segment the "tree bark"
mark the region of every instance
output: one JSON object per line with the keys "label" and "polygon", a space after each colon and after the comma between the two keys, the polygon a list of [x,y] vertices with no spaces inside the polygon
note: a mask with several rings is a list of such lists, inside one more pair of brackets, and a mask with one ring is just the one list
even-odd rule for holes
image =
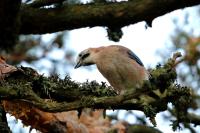
{"label": "tree bark", "polygon": [[22,7],[20,12],[21,16],[21,22],[22,28],[21,26],[20,34],[38,34],[51,33],[59,31],[76,29],[79,28],[99,26],[106,26],[114,28],[119,28],[142,21],[146,21],[149,25],[154,18],[161,16],[174,10],[196,5],[200,4],[200,1],[196,0],[131,0],[127,2],[119,2],[101,3],[97,3],[69,5],[64,5],[58,8],[34,8],[26,6]]}
{"label": "tree bark", "polygon": [[[0,92],[2,99],[7,100],[21,100],[38,108],[44,111],[49,112],[58,112],[74,110],[78,110],[83,108],[106,109],[115,109],[138,110],[144,111],[151,108],[147,108],[146,104],[150,104],[154,107],[156,107],[155,113],[166,110],[167,104],[176,93],[181,94],[178,96],[189,95],[185,92],[189,91],[189,89],[185,89],[184,93],[179,87],[174,86],[173,88],[172,85],[176,78],[176,73],[173,68],[177,56],[170,60],[162,67],[158,68],[151,73],[151,77],[150,81],[146,81],[143,87],[137,89],[137,91],[132,91],[128,92],[123,95],[117,95],[109,88],[104,84],[100,85],[95,82],[77,83],[66,77],[63,81],[56,76],[48,78],[38,74],[36,71],[30,68],[22,68],[23,70],[13,72],[9,77],[5,78],[5,82],[0,87]],[[143,101],[141,104],[140,97],[143,93],[146,97],[151,96],[152,91],[159,89],[163,92],[167,91],[167,94],[163,93],[164,95],[161,99],[158,95],[154,100]],[[57,102],[46,101],[43,99],[51,99],[57,101]]]}
{"label": "tree bark", "polygon": [[[15,44],[18,37],[19,29],[18,23],[19,24],[17,20],[19,19],[18,17],[18,13],[20,8],[21,2],[21,0],[1,0],[0,3],[0,50],[7,50]],[[1,103],[2,101],[1,97],[0,100],[0,132],[3,133],[11,133],[10,129],[9,129],[6,117],[6,113]],[[2,74],[2,70],[0,73]],[[1,66],[2,68],[2,63]]]}

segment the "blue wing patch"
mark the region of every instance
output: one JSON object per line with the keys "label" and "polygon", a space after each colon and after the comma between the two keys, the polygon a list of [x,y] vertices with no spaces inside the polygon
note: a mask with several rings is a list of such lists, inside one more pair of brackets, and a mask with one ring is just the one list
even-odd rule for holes
{"label": "blue wing patch", "polygon": [[136,54],[131,51],[129,51],[127,52],[130,58],[136,61],[139,65],[144,66],[142,62]]}

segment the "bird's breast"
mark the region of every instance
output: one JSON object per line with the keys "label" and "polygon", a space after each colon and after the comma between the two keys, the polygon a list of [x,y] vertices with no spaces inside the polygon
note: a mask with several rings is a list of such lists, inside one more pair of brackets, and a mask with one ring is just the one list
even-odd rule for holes
{"label": "bird's breast", "polygon": [[119,86],[124,89],[127,89],[132,88],[136,86],[141,83],[144,79],[145,78],[141,76],[145,74],[141,73],[143,72],[144,67],[139,66],[138,64],[134,64],[135,62],[131,60],[129,61],[121,59],[111,60],[107,60],[105,59],[98,63],[96,63],[97,65],[97,67],[104,77],[108,80],[111,85],[115,87],[115,86]]}

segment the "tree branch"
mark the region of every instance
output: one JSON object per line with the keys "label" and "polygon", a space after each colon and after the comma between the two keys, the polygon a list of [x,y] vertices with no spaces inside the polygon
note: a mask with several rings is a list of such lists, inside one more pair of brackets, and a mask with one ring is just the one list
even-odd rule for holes
{"label": "tree branch", "polygon": [[6,110],[7,111],[13,115],[18,119],[22,120],[23,124],[30,126],[42,132],[60,133],[69,132],[86,132],[84,131],[93,132],[97,132],[114,133],[117,131],[137,132],[142,130],[146,132],[147,133],[162,133],[158,131],[160,130],[155,129],[155,128],[142,125],[131,125],[127,122],[123,121],[120,121],[114,124],[108,124],[113,120],[107,118],[109,117],[103,118],[103,114],[102,110],[98,110],[84,109],[81,114],[81,116],[78,116],[78,112],[76,111],[71,111],[59,113],[51,113],[45,112],[31,106],[24,102],[14,101],[4,101],[4,106]]}
{"label": "tree branch", "polygon": [[151,23],[153,19],[160,16],[175,10],[178,9],[196,5],[200,4],[200,2],[196,0],[130,0],[132,1],[124,2],[96,3],[73,5],[66,5],[59,8],[40,8],[38,9],[25,6],[21,9],[21,24],[22,26],[20,32],[22,34],[39,34],[50,33],[65,30],[69,30],[86,27],[102,26],[106,26],[114,28],[118,28],[132,24],[142,21],[147,21],[145,22]]}
{"label": "tree branch", "polygon": [[[102,85],[92,82],[91,83],[87,82],[82,84],[77,83],[66,77],[63,81],[56,76],[47,78],[40,75],[32,69],[28,68],[23,68],[22,67],[23,71],[17,71],[12,73],[0,87],[1,98],[7,100],[18,100],[23,101],[32,105],[44,111],[51,112],[59,112],[73,110],[78,110],[83,108],[106,109],[118,109],[135,110],[139,110],[143,111],[146,115],[151,117],[156,115],[154,114],[167,109],[167,103],[172,102],[176,104],[177,99],[180,99],[180,97],[184,97],[185,101],[178,101],[178,105],[187,104],[186,102],[191,102],[191,98],[190,91],[187,87],[183,88],[179,85],[173,85],[176,78],[176,74],[173,67],[175,63],[175,61],[180,55],[178,52],[174,57],[167,62],[163,67],[159,66],[154,70],[151,71],[151,76],[150,80],[144,83],[143,87],[137,89],[137,91],[129,91],[123,95],[117,95],[108,87],[103,83]],[[155,91],[157,91],[160,90],[160,96],[155,97],[150,95]],[[43,100],[49,98],[55,101],[55,102]],[[144,97],[140,101],[141,96]],[[146,98],[147,100],[143,99]]]}
{"label": "tree branch", "polygon": [[[176,79],[176,74],[174,66],[176,65],[176,59],[180,57],[180,53],[175,53],[173,58],[169,59],[167,63],[162,66],[160,65],[150,71],[151,75],[149,81],[145,81],[142,87],[136,89],[136,91],[129,90],[123,95],[117,95],[107,86],[103,82],[101,85],[93,81],[93,82],[78,83],[73,81],[68,77],[63,80],[59,79],[57,76],[45,77],[39,74],[34,70],[30,68],[25,68],[23,67],[17,71],[11,73],[8,77],[4,79],[5,81],[1,83],[0,89],[1,99],[8,101],[6,106],[13,107],[8,104],[16,104],[16,103],[28,106],[29,108],[49,112],[62,112],[66,111],[77,110],[80,114],[83,108],[102,109],[113,109],[138,110],[144,112],[146,116],[150,118],[152,124],[156,125],[156,122],[154,118],[156,114],[162,111],[167,110],[167,105],[170,101],[174,106],[177,113],[178,111],[178,118],[184,116],[184,114],[187,114],[187,111],[195,102],[190,91],[190,88],[184,87],[176,83],[174,83]],[[9,108],[7,108],[9,112]]]}

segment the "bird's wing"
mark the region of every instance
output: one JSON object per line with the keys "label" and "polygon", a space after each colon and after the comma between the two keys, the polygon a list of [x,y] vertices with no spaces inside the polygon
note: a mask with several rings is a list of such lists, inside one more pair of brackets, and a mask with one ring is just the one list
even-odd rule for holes
{"label": "bird's wing", "polygon": [[142,62],[136,54],[130,50],[128,50],[127,53],[129,57],[130,58],[136,61],[139,65],[144,66]]}

